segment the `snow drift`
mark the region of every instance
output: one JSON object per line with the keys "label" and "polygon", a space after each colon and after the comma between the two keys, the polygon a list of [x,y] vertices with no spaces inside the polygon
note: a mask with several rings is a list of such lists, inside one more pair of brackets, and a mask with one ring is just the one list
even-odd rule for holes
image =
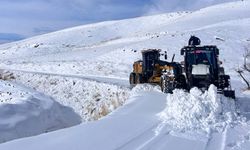
{"label": "snow drift", "polygon": [[46,96],[31,89],[29,89],[19,85],[4,81],[0,81],[0,93],[1,97],[0,106],[0,143],[8,141],[13,139],[35,135],[68,127],[81,123],[80,117],[71,109],[67,107],[61,105],[55,101],[50,97]]}
{"label": "snow drift", "polygon": [[173,94],[168,94],[166,100],[166,109],[159,114],[160,119],[165,123],[171,125],[174,129],[182,131],[189,130],[200,130],[204,131],[208,133],[212,131],[223,131],[226,126],[240,121],[237,115],[236,110],[235,101],[232,99],[217,94],[217,88],[213,85],[211,85],[208,90],[204,92],[204,93],[197,88],[190,89],[190,94],[182,90],[177,89],[173,91]]}

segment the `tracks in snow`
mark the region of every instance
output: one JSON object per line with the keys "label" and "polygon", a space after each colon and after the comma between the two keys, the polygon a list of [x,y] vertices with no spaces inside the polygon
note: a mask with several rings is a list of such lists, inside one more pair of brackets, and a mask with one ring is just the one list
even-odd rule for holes
{"label": "tracks in snow", "polygon": [[208,140],[206,144],[205,150],[215,150],[213,149],[220,150],[225,150],[226,148],[227,135],[228,129],[229,128],[228,125],[227,125],[222,133],[215,132],[211,132],[209,135]]}

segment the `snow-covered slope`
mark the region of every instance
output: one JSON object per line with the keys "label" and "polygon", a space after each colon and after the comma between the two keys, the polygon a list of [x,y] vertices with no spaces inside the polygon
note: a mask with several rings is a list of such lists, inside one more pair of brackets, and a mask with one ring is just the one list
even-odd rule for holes
{"label": "snow-covered slope", "polygon": [[[227,53],[236,53],[240,56],[243,56],[243,47],[249,43],[248,40],[250,6],[248,1],[223,4],[191,13],[183,12],[144,17],[119,21],[113,21],[77,27],[29,39],[23,41],[0,46],[2,56],[0,59],[5,63],[0,66],[8,65],[8,69],[13,63],[13,69],[35,70],[39,71],[65,73],[69,74],[85,74],[90,75],[121,76],[126,78],[131,67],[131,63],[141,55],[139,51],[135,54],[131,52],[131,49],[140,50],[144,48],[161,48],[164,50],[168,50],[170,55],[179,51],[182,46],[186,44],[190,34],[194,34],[200,36],[203,44],[216,44],[221,50],[221,54],[222,60],[226,59],[235,62],[241,61],[241,57],[232,57],[234,55],[224,55]],[[226,63],[227,67],[231,68],[237,66]],[[217,37],[222,38],[223,41],[215,39]]]}
{"label": "snow-covered slope", "polygon": [[[122,105],[128,99],[122,107],[106,117],[94,122],[83,123],[72,128],[61,130],[35,137],[8,142],[0,145],[0,149],[37,149],[172,149],[250,149],[249,131],[250,125],[249,119],[250,97],[249,92],[244,92],[245,85],[234,70],[242,65],[245,47],[250,47],[250,0],[235,2],[222,4],[210,7],[193,12],[180,12],[116,21],[105,22],[77,27],[28,39],[18,42],[0,45],[1,60],[0,65],[1,69],[12,71],[16,77],[14,81],[36,89],[53,97],[57,101],[71,107],[75,104],[83,104],[93,99],[95,107],[90,107],[98,113],[102,112],[101,106],[105,105],[109,112]],[[132,63],[141,57],[140,50],[147,48],[160,48],[168,51],[169,56],[175,53],[177,62],[182,59],[179,55],[181,48],[186,45],[189,37],[193,34],[199,36],[203,44],[210,44],[217,45],[220,50],[220,58],[223,63],[227,74],[231,76],[232,85],[236,92],[236,107],[231,100],[217,95],[213,87],[203,95],[199,90],[195,89],[189,94],[182,91],[177,91],[172,95],[166,95],[160,92],[157,88],[147,85],[138,86],[130,92],[128,88],[128,76],[132,68]],[[78,114],[84,118],[84,113],[77,107],[73,107]],[[83,99],[79,102],[79,87],[83,92]],[[54,85],[54,81],[63,83]],[[101,86],[105,86],[103,93]]]}
{"label": "snow-covered slope", "polygon": [[37,135],[43,133],[68,127],[78,124],[81,122],[80,116],[79,116],[70,108],[61,105],[55,101],[50,97],[48,97],[31,89],[24,87],[24,86],[4,81],[0,81],[0,93],[1,97],[0,106],[0,143],[8,141],[13,139],[20,138],[28,136]]}

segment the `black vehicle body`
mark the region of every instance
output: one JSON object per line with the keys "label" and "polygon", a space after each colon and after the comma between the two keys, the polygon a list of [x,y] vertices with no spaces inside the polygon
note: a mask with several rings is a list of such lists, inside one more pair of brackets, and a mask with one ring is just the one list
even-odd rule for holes
{"label": "black vehicle body", "polygon": [[[207,90],[211,84],[215,85],[218,89],[218,91],[228,97],[235,98],[235,93],[231,88],[230,80],[230,76],[225,74],[224,72],[224,68],[220,66],[221,62],[219,60],[219,49],[215,46],[207,46],[189,45],[191,46],[186,46],[181,49],[181,53],[184,57],[184,61],[181,63],[183,68],[183,76],[184,74],[186,85],[183,81],[179,87],[184,89],[189,90],[194,87],[197,87],[203,90]],[[164,92],[171,93],[176,87],[173,82],[169,77],[169,75],[163,73],[162,78],[164,82],[165,83],[161,86],[164,88],[162,88]]]}

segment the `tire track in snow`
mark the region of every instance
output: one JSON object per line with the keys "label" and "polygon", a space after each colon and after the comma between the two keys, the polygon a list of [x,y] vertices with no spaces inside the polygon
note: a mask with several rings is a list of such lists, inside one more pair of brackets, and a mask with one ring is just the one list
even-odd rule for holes
{"label": "tire track in snow", "polygon": [[153,137],[146,141],[141,145],[137,148],[136,149],[136,150],[149,149],[154,149],[153,147],[158,144],[161,143],[162,143],[162,142],[166,137],[166,135],[169,135],[170,131],[171,130],[166,131],[162,133],[157,135],[156,133]]}
{"label": "tire track in snow", "polygon": [[153,133],[153,129],[157,127],[157,124],[154,124],[154,125],[148,128],[142,132],[141,132],[135,136],[133,137],[123,144],[115,149],[116,150],[122,150],[131,149],[135,149],[135,145],[139,144],[138,143],[138,141],[140,141],[144,142],[145,140],[142,138],[146,138],[146,140],[151,138],[151,134]]}
{"label": "tire track in snow", "polygon": [[209,134],[209,137],[207,142],[206,145],[205,150],[214,150],[216,149],[221,150],[225,150],[226,146],[227,137],[227,133],[229,126],[227,125],[223,131],[222,133],[216,132],[212,132],[212,130]]}
{"label": "tire track in snow", "polygon": [[[151,147],[153,147],[159,143],[164,139],[165,139],[167,134],[168,136],[171,130],[164,128],[165,126],[161,126],[163,125],[160,123],[156,123],[142,132],[138,134],[122,145],[115,149],[116,150],[124,150],[131,149],[140,150],[147,149]],[[160,130],[157,134],[157,130],[159,127],[161,128]],[[161,127],[164,127],[162,128]]]}

